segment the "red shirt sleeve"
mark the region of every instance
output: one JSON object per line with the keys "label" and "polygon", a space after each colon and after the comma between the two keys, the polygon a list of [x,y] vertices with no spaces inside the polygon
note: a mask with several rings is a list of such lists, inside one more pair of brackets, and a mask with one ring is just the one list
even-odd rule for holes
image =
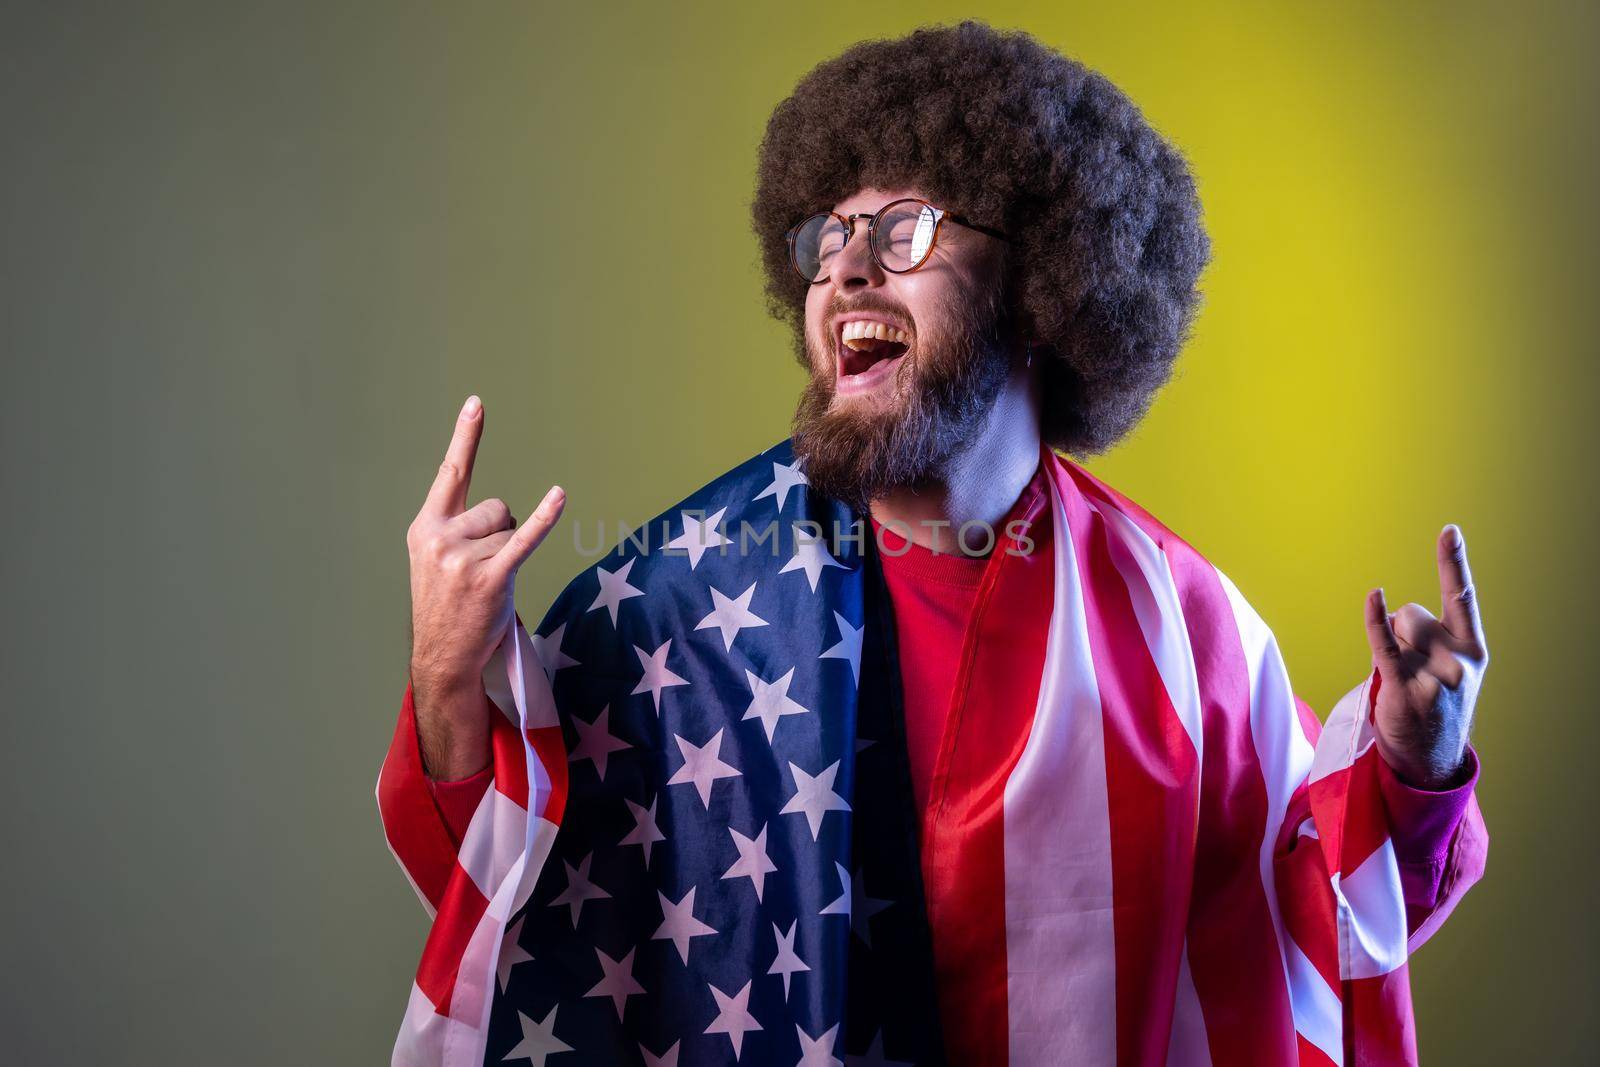
{"label": "red shirt sleeve", "polygon": [[447,828],[458,847],[465,834],[474,814],[493,780],[493,769],[492,764],[468,778],[451,781],[430,779],[429,784],[435,803]]}
{"label": "red shirt sleeve", "polygon": [[1399,868],[1404,896],[1408,906],[1429,909],[1435,905],[1454,841],[1471,804],[1479,772],[1479,762],[1475,751],[1469,746],[1466,753],[1467,776],[1465,781],[1453,788],[1435,791],[1416,788],[1402,781],[1382,758],[1378,760],[1380,785],[1388,814],[1390,834]]}

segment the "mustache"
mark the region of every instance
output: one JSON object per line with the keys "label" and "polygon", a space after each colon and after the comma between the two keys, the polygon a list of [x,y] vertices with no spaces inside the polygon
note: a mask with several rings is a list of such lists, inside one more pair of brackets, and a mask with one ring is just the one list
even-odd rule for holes
{"label": "mustache", "polygon": [[847,301],[836,293],[829,301],[825,321],[834,323],[842,315],[854,313],[867,313],[879,315],[903,329],[911,330],[913,318],[903,306],[886,298],[880,294],[872,292],[864,292]]}

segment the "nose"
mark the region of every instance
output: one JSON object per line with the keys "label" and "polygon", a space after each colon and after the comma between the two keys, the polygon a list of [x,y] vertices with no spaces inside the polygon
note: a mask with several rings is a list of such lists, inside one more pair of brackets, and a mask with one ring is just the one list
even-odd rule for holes
{"label": "nose", "polygon": [[856,222],[854,231],[829,265],[828,277],[838,292],[851,292],[884,284],[885,273],[870,253],[867,220],[863,218]]}

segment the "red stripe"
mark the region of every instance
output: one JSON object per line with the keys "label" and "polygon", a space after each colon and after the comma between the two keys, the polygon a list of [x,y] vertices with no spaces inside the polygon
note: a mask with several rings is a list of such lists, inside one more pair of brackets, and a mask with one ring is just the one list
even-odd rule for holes
{"label": "red stripe", "polygon": [[392,741],[380,772],[377,792],[380,816],[386,837],[403,867],[426,899],[437,911],[455,866],[456,847],[436,806],[422,766],[416,728],[412,690],[408,683]]}
{"label": "red stripe", "polygon": [[448,1013],[461,959],[472,936],[489,903],[464,869],[457,865],[424,946],[415,982],[442,1016]]}
{"label": "red stripe", "polygon": [[1053,603],[1053,564],[1046,494],[1040,493],[1021,513],[1035,546],[1027,556],[1008,553],[1017,543],[1009,538],[993,551],[976,597],[930,787],[923,829],[923,867],[947,1057],[951,1063],[1005,1064],[1009,1029],[1005,894],[1004,789],[1011,772],[1026,746],[1038,698]]}
{"label": "red stripe", "polygon": [[1260,850],[1267,823],[1268,797],[1250,724],[1251,701],[1249,670],[1230,601],[1213,567],[1192,547],[1139,506],[1071,462],[1063,461],[1085,493],[1126,514],[1165,552],[1184,618],[1199,690],[1204,758],[1195,846],[1193,882],[1187,930],[1190,969],[1203,1014],[1212,1061],[1217,1064],[1289,1062],[1292,1010],[1266,888],[1259,873]]}
{"label": "red stripe", "polygon": [[1337,1064],[1318,1048],[1297,1033],[1295,1036],[1298,1048],[1298,1062],[1301,1067],[1337,1067]]}
{"label": "red stripe", "polygon": [[1168,1050],[1178,971],[1189,907],[1189,885],[1184,876],[1193,869],[1197,812],[1195,804],[1196,754],[1143,637],[1127,588],[1112,559],[1104,516],[1090,510],[1079,492],[1063,492],[1083,585],[1089,639],[1102,705],[1111,844],[1116,956],[1116,1038],[1119,1064],[1163,1064]]}
{"label": "red stripe", "polygon": [[1351,1067],[1416,1067],[1418,1057],[1407,964],[1381,976],[1346,982],[1345,1029],[1350,1047],[1346,1062]]}

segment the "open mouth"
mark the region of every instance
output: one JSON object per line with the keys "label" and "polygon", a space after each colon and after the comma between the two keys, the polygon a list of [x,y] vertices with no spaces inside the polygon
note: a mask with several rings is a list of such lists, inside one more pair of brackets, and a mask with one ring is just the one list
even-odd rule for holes
{"label": "open mouth", "polygon": [[910,337],[906,332],[884,322],[857,319],[843,323],[839,332],[837,388],[839,392],[853,392],[873,386],[893,373],[894,368],[909,349]]}

